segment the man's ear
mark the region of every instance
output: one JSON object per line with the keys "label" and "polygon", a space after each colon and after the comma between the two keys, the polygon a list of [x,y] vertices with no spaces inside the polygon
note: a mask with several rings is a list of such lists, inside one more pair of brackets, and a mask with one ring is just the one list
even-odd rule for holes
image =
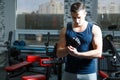
{"label": "man's ear", "polygon": [[75,12],[71,12],[71,15],[75,14],[73,13]]}

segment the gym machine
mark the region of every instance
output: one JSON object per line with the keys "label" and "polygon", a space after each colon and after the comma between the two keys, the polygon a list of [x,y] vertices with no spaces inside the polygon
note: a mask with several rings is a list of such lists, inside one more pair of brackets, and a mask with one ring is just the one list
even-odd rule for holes
{"label": "gym machine", "polygon": [[[47,56],[45,56],[30,54],[27,55],[25,60],[20,62],[20,63],[15,64],[5,67],[5,70],[13,76],[9,76],[9,78],[7,79],[18,76],[19,75],[20,75],[26,71],[30,72],[28,71],[29,67],[34,67],[32,66],[31,65],[37,62],[39,63],[39,67],[45,67],[46,69],[45,73],[40,74],[40,73],[35,75],[31,75],[25,76],[22,77],[22,80],[26,80],[30,79],[33,80],[31,79],[38,80],[49,80],[49,78],[52,73],[51,74],[51,69],[54,68],[54,71],[56,72],[54,72],[57,76],[57,80],[61,80],[62,76],[62,63],[64,62],[62,58],[57,58],[56,55],[56,49],[57,45],[56,43],[53,50],[51,50],[49,48],[49,39],[50,33],[48,32],[47,42],[45,44],[46,47],[45,48],[46,52],[45,50],[45,55]],[[22,73],[15,75],[14,73],[18,72],[21,68],[23,71]],[[23,49],[19,48],[19,49],[24,50],[22,49],[26,50],[30,50],[29,49],[29,48],[24,48],[24,46],[21,48]],[[32,48],[34,49],[30,48],[33,50],[35,50],[37,49]],[[14,76],[12,75],[13,73],[14,75]],[[18,47],[16,48],[18,49]],[[48,51],[50,50],[50,52]]]}
{"label": "gym machine", "polygon": [[120,54],[119,56],[118,52],[113,43],[113,37],[110,35],[108,35],[104,37],[103,42],[103,52],[107,52],[108,50],[108,54],[103,54],[103,55],[98,61],[98,74],[99,80],[120,80],[120,67],[119,69],[120,65]]}

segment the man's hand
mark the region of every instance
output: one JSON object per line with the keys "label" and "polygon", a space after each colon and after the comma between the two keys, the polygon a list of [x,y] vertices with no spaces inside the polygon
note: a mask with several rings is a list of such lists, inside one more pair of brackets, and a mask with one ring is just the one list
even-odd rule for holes
{"label": "man's hand", "polygon": [[68,53],[73,56],[77,57],[78,56],[78,52],[77,49],[71,46],[67,46],[68,50]]}

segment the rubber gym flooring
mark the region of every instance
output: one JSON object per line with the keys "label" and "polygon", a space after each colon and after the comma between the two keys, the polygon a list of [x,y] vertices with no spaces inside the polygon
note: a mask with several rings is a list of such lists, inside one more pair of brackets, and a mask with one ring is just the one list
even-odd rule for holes
{"label": "rubber gym flooring", "polygon": [[[39,74],[39,73],[28,72],[24,72],[24,73],[16,77],[10,78],[7,79],[6,73],[7,74],[3,68],[0,68],[0,80],[22,80],[22,76],[26,75],[30,75]],[[57,75],[51,75],[49,80],[57,80]]]}
{"label": "rubber gym flooring", "polygon": [[[23,80],[20,78],[24,75],[27,75],[34,74],[29,72],[28,74],[27,72],[17,77],[15,77],[8,80]],[[57,80],[57,76],[55,75],[51,75],[50,80]]]}

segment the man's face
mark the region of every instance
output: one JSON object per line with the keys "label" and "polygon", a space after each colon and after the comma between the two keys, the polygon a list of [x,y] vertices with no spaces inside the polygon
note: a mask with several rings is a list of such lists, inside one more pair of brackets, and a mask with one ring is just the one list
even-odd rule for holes
{"label": "man's face", "polygon": [[79,12],[75,13],[76,12],[71,12],[71,14],[74,24],[77,25],[81,26],[85,20],[86,13],[85,10],[80,10]]}

